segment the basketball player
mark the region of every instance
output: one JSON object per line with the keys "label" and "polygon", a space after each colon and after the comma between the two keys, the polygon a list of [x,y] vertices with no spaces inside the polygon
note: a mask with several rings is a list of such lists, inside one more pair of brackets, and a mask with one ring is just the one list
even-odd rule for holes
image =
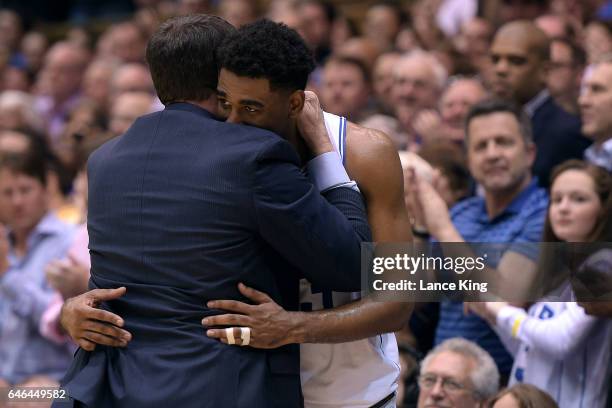
{"label": "basketball player", "polygon": [[[230,122],[247,124],[271,130],[291,141],[305,163],[308,153],[299,131],[308,126],[325,125],[351,179],[355,180],[365,199],[374,240],[378,242],[402,242],[410,240],[410,226],[403,199],[403,178],[398,154],[392,142],[381,132],[348,123],[345,118],[321,112],[316,97],[311,92],[306,103],[304,90],[308,77],[314,66],[310,53],[298,34],[284,25],[262,20],[240,29],[238,35],[221,46],[221,69],[218,88],[219,111]],[[400,368],[396,341],[392,332],[400,329],[408,321],[413,304],[369,301],[354,293],[321,292],[303,280],[300,296],[302,312],[285,312],[263,293],[241,286],[241,292],[259,305],[251,306],[235,301],[215,301],[209,307],[240,313],[215,316],[202,321],[205,326],[225,325],[251,327],[250,346],[266,348],[301,342],[301,379],[306,407],[395,407],[394,397]],[[207,334],[227,342],[225,329],[210,329]],[[236,344],[240,344],[240,330],[235,328]],[[307,121],[297,121],[304,108]]]}

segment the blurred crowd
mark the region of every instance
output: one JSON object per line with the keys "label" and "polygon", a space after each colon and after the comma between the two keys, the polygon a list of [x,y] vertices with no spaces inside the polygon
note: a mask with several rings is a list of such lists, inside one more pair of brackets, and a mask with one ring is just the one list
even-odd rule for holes
{"label": "blurred crowd", "polygon": [[[297,29],[311,49],[318,65],[307,86],[318,94],[324,110],[386,133],[397,146],[404,170],[405,199],[416,239],[446,242],[583,242],[610,241],[609,216],[612,182],[612,2],[601,0],[429,0],[365,2],[310,0],[119,0],[59,2],[60,16],[46,7],[34,8],[8,1],[0,12],[0,371],[0,385],[56,385],[71,361],[75,345],[62,332],[58,322],[62,300],[86,292],[89,275],[86,222],[87,182],[85,167],[88,155],[105,141],[124,133],[139,116],[161,109],[144,57],[147,40],[161,22],[173,15],[213,12],[238,27],[264,17]],[[612,379],[609,372],[612,307],[607,303],[578,303],[569,289],[555,303],[544,299],[529,305],[445,302],[418,305],[409,327],[397,334],[403,368],[400,406],[498,407],[604,407]],[[528,255],[510,251],[493,262],[500,273],[511,280],[523,279],[515,265]]]}

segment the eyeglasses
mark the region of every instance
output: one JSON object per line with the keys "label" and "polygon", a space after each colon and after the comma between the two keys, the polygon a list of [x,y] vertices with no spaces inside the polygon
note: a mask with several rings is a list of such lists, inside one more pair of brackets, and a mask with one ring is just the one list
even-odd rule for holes
{"label": "eyeglasses", "polygon": [[455,394],[468,389],[468,387],[455,380],[451,378],[447,377],[438,376],[434,374],[424,374],[419,376],[418,383],[421,389],[429,390],[434,387],[437,383],[440,378],[442,382],[442,389],[446,392],[450,394]]}

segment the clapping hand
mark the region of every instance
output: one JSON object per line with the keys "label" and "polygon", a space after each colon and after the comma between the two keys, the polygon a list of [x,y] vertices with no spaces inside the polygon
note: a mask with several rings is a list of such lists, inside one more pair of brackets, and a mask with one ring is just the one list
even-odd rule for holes
{"label": "clapping hand", "polygon": [[464,314],[468,314],[472,313],[477,315],[488,322],[490,325],[495,326],[496,324],[498,314],[504,307],[508,306],[508,302],[464,302]]}
{"label": "clapping hand", "polygon": [[64,299],[76,296],[86,291],[90,274],[89,267],[80,262],[73,256],[69,254],[68,259],[60,260],[54,260],[48,263],[45,269],[45,273],[49,284],[61,294]]}

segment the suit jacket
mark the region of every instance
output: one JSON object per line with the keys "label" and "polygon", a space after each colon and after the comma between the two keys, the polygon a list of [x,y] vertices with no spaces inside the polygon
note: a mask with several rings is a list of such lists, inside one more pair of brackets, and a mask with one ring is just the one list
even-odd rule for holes
{"label": "suit jacket", "polygon": [[127,295],[104,306],[125,319],[125,328],[134,335],[127,348],[98,347],[92,353],[80,349],[63,383],[71,397],[91,407],[241,407],[302,407],[299,372],[299,347],[295,345],[270,351],[226,345],[205,336],[201,318],[220,312],[205,308],[208,299],[243,299],[236,288],[239,281],[265,292],[282,305],[290,307],[297,305],[298,279],[304,277],[325,288],[348,291],[360,290],[360,242],[371,239],[361,195],[348,188],[335,188],[323,197],[300,171],[297,154],[287,141],[265,130],[217,121],[206,111],[192,104],[178,103],[137,120],[126,134],[105,144],[91,156],[88,166],[89,188],[88,225],[92,265],[90,288],[127,287]]}
{"label": "suit jacket", "polygon": [[533,174],[538,177],[539,185],[548,188],[552,169],[557,165],[569,159],[582,159],[584,151],[592,142],[581,134],[581,123],[580,118],[565,111],[555,103],[549,95],[546,100],[536,109],[532,117],[532,126],[534,141],[537,148],[536,157],[533,167]]}

